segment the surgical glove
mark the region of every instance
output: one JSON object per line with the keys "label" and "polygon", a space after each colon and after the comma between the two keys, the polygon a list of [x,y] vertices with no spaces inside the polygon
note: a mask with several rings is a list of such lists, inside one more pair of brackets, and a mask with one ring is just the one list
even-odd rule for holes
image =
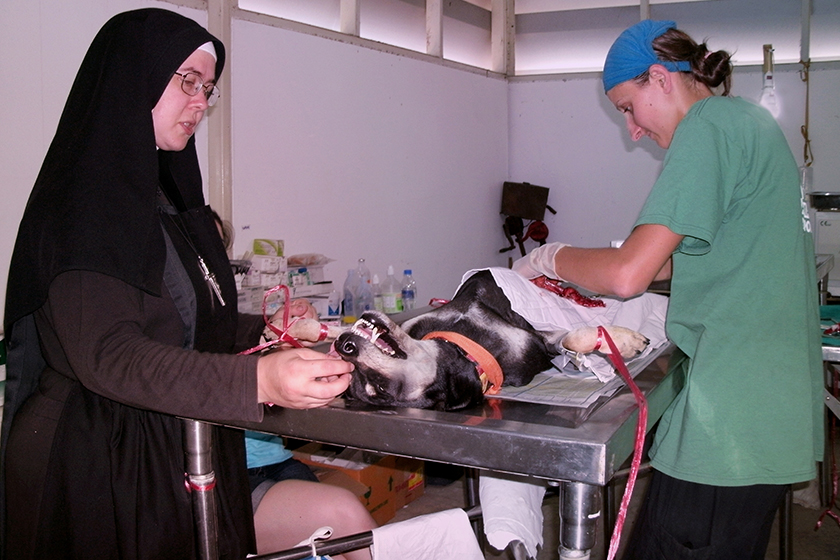
{"label": "surgical glove", "polygon": [[544,275],[550,278],[562,281],[555,271],[555,257],[558,251],[564,247],[568,246],[568,244],[555,242],[543,245],[533,250],[527,255],[514,262],[512,266],[512,270],[529,279],[535,278]]}

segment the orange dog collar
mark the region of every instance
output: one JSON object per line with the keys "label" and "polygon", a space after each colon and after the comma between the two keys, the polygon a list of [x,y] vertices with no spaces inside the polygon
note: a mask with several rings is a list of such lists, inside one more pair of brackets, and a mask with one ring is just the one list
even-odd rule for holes
{"label": "orange dog collar", "polygon": [[422,337],[423,340],[434,339],[441,339],[456,345],[464,351],[468,359],[474,363],[482,385],[483,394],[493,395],[499,392],[503,381],[503,372],[497,360],[484,348],[464,335],[449,331],[433,331]]}

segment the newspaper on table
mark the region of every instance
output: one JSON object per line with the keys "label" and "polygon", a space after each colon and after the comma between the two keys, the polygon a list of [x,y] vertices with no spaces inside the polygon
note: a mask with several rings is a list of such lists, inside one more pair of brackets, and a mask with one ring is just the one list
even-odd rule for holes
{"label": "newspaper on table", "polygon": [[[587,408],[601,398],[609,398],[625,385],[622,377],[616,376],[605,383],[592,373],[580,371],[570,363],[561,369],[554,367],[538,374],[528,385],[520,387],[504,386],[494,397],[504,399],[543,404],[581,408]],[[659,356],[670,345],[662,343],[658,348],[654,348],[642,355],[626,362],[631,377],[635,377]]]}

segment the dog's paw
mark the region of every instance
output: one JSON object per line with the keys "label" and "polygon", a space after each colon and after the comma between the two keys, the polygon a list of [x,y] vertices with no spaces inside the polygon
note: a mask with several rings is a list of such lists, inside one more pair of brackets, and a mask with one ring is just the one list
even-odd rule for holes
{"label": "dog's paw", "polygon": [[[609,326],[605,328],[622,357],[628,359],[638,356],[648,347],[650,340],[642,334],[633,330],[618,326]],[[607,354],[611,353],[608,345],[605,341],[601,346],[600,352]]]}
{"label": "dog's paw", "polygon": [[[590,353],[594,351],[604,354],[611,354],[610,348],[607,342],[599,340],[597,327],[583,327],[572,331],[565,336],[561,344],[567,349],[579,353]],[[649,339],[637,331],[618,326],[607,326],[606,330],[623,358],[629,359],[637,356],[645,350],[649,344]]]}

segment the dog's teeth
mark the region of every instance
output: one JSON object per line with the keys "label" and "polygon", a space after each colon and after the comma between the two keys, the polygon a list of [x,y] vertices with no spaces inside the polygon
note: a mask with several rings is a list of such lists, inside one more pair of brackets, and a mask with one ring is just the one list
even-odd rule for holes
{"label": "dog's teeth", "polygon": [[380,351],[391,356],[397,355],[395,351],[388,342],[379,339],[383,336],[389,333],[388,329],[379,327],[371,322],[360,319],[356,321],[350,330],[352,333],[368,341],[376,348]]}

